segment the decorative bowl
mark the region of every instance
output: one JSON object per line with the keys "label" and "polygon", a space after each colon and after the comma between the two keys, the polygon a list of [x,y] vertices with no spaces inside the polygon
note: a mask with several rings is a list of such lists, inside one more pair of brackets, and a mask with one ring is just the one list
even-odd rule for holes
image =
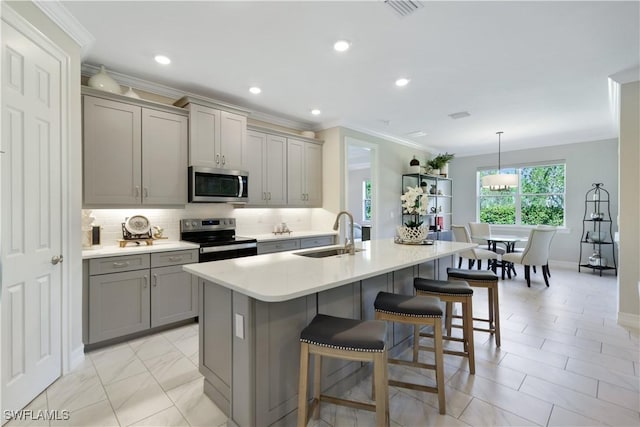
{"label": "decorative bowl", "polygon": [[592,231],[588,233],[588,240],[594,243],[600,243],[605,242],[607,237],[607,233],[602,231],[598,232],[594,231]]}
{"label": "decorative bowl", "polygon": [[410,243],[415,243],[420,242],[426,239],[428,231],[425,227],[417,227],[397,226],[397,232],[398,236],[403,242]]}
{"label": "decorative bowl", "polygon": [[607,259],[606,257],[602,257],[598,252],[596,252],[591,256],[589,258],[589,265],[594,266],[602,267],[606,267],[607,265]]}
{"label": "decorative bowl", "polygon": [[604,213],[600,212],[599,213],[593,212],[595,213],[591,213],[590,216],[592,220],[603,220],[604,218]]}

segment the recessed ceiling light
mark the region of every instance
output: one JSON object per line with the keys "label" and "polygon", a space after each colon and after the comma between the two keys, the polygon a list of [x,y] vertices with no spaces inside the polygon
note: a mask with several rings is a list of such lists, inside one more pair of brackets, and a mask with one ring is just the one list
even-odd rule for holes
{"label": "recessed ceiling light", "polygon": [[167,65],[171,63],[171,62],[170,58],[166,57],[168,56],[160,55],[156,55],[154,59],[156,59],[154,60],[160,64],[165,65]]}
{"label": "recessed ceiling light", "polygon": [[312,115],[319,115],[321,114],[321,110],[317,109],[312,109],[311,112]]}
{"label": "recessed ceiling light", "polygon": [[338,40],[334,45],[334,50],[338,51],[339,52],[343,52],[349,49],[351,44],[351,43],[345,40]]}
{"label": "recessed ceiling light", "polygon": [[250,87],[249,90],[252,94],[256,94],[256,95],[261,93],[261,89],[258,87],[257,87],[253,86],[255,87]]}
{"label": "recessed ceiling light", "polygon": [[410,81],[409,79],[405,78],[400,78],[395,81],[396,86],[401,87],[403,87],[407,85]]}

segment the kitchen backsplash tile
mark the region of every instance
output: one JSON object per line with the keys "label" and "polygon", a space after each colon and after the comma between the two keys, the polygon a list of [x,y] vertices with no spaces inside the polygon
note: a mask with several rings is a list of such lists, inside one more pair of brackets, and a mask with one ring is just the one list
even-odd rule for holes
{"label": "kitchen backsplash tile", "polygon": [[139,214],[147,217],[153,226],[158,226],[164,228],[164,235],[172,240],[180,240],[179,220],[185,218],[214,217],[236,218],[237,235],[248,235],[263,234],[272,232],[275,225],[285,222],[291,231],[308,231],[313,230],[324,231],[329,230],[332,224],[324,220],[318,222],[318,218],[328,219],[334,216],[323,209],[295,208],[235,208],[231,205],[225,204],[189,204],[183,209],[145,209],[141,208],[127,209],[93,209],[91,215],[95,218],[94,225],[101,226],[101,240],[103,245],[115,244],[117,240],[122,239],[121,223],[128,217]]}

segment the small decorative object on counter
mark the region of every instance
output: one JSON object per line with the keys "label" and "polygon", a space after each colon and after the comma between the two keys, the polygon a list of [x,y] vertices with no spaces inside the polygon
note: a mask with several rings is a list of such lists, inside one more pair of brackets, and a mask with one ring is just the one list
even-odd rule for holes
{"label": "small decorative object on counter", "polygon": [[282,223],[275,226],[274,225],[274,229],[273,233],[277,235],[280,234],[285,234],[285,233],[290,235],[291,234],[291,230],[288,227],[286,223],[287,222],[282,222]]}
{"label": "small decorative object on counter", "polygon": [[157,226],[153,226],[152,228],[153,232],[153,238],[157,240],[160,239],[168,239],[168,237],[164,237],[163,235],[164,229],[161,227]]}
{"label": "small decorative object on counter", "polygon": [[104,65],[101,65],[100,71],[91,77],[88,81],[88,86],[98,89],[103,90],[108,92],[121,94],[121,89],[119,84],[110,76],[107,73]]}
{"label": "small decorative object on counter", "polygon": [[93,244],[93,222],[95,221],[95,217],[91,216],[92,212],[91,210],[82,210],[82,249],[90,249]]}
{"label": "small decorative object on counter", "polygon": [[403,212],[407,214],[413,215],[413,219],[405,223],[404,226],[398,226],[397,231],[399,238],[403,241],[409,243],[413,243],[421,241],[426,238],[428,230],[422,226],[423,222],[420,217],[427,213],[428,197],[420,186],[414,187],[407,187],[407,190],[401,197]]}
{"label": "small decorative object on counter", "polygon": [[131,217],[125,218],[125,222],[121,223],[122,227],[123,239],[119,241],[119,247],[125,247],[128,242],[133,242],[137,245],[144,241],[148,245],[152,245],[153,241],[150,222],[144,215],[135,215]]}

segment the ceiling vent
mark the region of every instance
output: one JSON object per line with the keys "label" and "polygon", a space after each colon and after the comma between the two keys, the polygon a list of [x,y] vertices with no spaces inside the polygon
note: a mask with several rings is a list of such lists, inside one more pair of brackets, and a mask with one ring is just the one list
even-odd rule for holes
{"label": "ceiling vent", "polygon": [[464,112],[460,112],[449,114],[449,118],[450,117],[455,120],[455,119],[459,119],[467,117],[471,116],[470,115],[470,113],[466,111],[462,111]]}
{"label": "ceiling vent", "polygon": [[412,138],[421,137],[427,136],[427,133],[423,131],[415,131],[413,132],[409,133],[405,136]]}
{"label": "ceiling vent", "polygon": [[399,16],[404,17],[409,15],[420,9],[424,6],[422,1],[412,0],[385,0],[385,3],[393,9]]}

